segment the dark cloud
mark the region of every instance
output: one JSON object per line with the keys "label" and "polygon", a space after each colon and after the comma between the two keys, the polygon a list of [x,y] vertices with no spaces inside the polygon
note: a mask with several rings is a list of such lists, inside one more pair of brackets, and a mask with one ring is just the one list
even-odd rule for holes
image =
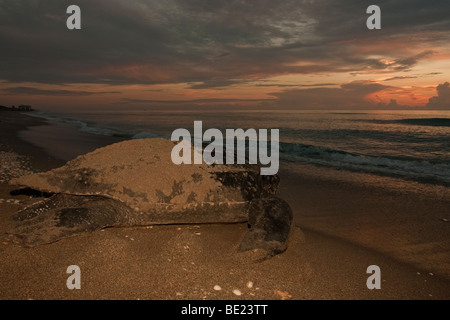
{"label": "dark cloud", "polygon": [[[445,0],[426,1],[420,0],[380,0],[376,1],[366,0],[354,1],[356,0],[343,0],[337,1],[318,0],[314,1],[303,1],[302,7],[307,15],[317,17],[316,32],[323,37],[334,41],[338,39],[362,38],[372,39],[380,37],[388,37],[393,34],[397,34],[401,33],[412,40],[417,33],[423,31],[427,31],[446,30],[450,29],[450,21],[447,14],[450,9],[450,3]],[[369,15],[365,14],[367,6],[377,4],[381,9],[381,23],[382,29],[374,32],[369,32],[364,28],[366,20]]]}
{"label": "dark cloud", "polygon": [[450,110],[450,86],[449,82],[444,82],[446,83],[440,84],[436,87],[438,95],[431,98],[430,98],[428,103],[426,106],[431,109],[441,109]]}
{"label": "dark cloud", "polygon": [[420,59],[426,58],[436,53],[431,50],[427,50],[420,53],[416,55],[400,59],[395,60],[393,64],[393,66],[394,70],[399,71],[403,71],[409,69],[415,65],[417,64]]}
{"label": "dark cloud", "polygon": [[127,103],[141,103],[150,105],[155,104],[171,104],[175,105],[190,104],[201,104],[222,103],[248,103],[255,102],[257,103],[274,100],[272,99],[228,99],[212,98],[184,100],[160,100],[142,99],[122,98],[121,101]]}
{"label": "dark cloud", "polygon": [[[412,47],[431,47],[434,42],[442,41],[450,28],[450,1],[381,0],[377,3],[382,9],[382,29],[375,32],[368,31],[365,26],[367,15],[365,11],[372,1],[343,0],[339,1],[311,0],[256,0],[252,1],[230,0],[146,0],[136,1],[114,0],[77,0],[82,12],[82,31],[69,31],[66,27],[66,8],[73,2],[66,0],[0,0],[0,44],[0,78],[10,82],[130,84],[139,83],[151,84],[188,82],[194,89],[219,88],[250,80],[293,73],[312,74],[339,72],[406,71],[431,54],[427,51],[418,55],[409,55],[405,49],[388,48],[393,39],[403,39]],[[386,43],[370,54],[355,49],[365,44]],[[386,64],[382,59],[372,58],[373,53],[384,56],[395,62]],[[427,32],[426,40],[420,36],[420,32]],[[298,66],[299,61],[309,62]]]}
{"label": "dark cloud", "polygon": [[58,89],[54,90],[47,90],[30,87],[13,87],[9,88],[1,89],[0,91],[5,94],[14,95],[33,95],[56,96],[84,96],[104,94],[110,94],[121,93],[116,91],[100,92],[85,91],[75,90],[62,90]]}
{"label": "dark cloud", "polygon": [[191,84],[188,88],[195,89],[206,89],[213,88],[217,89],[225,87],[232,85],[241,84],[248,82],[248,80],[244,80],[226,79],[211,79],[211,80],[200,82],[202,83]]}
{"label": "dark cloud", "polygon": [[335,88],[328,88],[292,89],[277,93],[271,93],[279,99],[275,103],[281,107],[301,109],[303,108],[320,109],[336,109],[349,108],[368,109],[379,106],[378,104],[367,99],[368,95],[387,89],[391,87],[369,81],[358,81],[345,84]]}
{"label": "dark cloud", "polygon": [[288,87],[294,87],[298,88],[307,87],[317,87],[332,86],[339,85],[336,83],[328,83],[308,84],[281,84],[273,83],[271,84],[257,84],[254,86],[259,87],[277,87],[281,88]]}
{"label": "dark cloud", "polygon": [[386,81],[401,80],[410,79],[414,79],[418,77],[414,76],[395,76],[397,77],[393,77],[383,80]]}

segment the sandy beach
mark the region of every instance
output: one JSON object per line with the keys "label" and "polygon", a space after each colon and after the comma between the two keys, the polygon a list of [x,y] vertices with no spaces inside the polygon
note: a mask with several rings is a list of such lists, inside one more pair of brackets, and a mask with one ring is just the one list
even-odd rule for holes
{"label": "sandy beach", "polygon": [[[10,111],[0,111],[0,147],[2,162],[0,188],[0,299],[138,299],[161,300],[228,300],[379,299],[450,299],[450,212],[449,187],[420,185],[414,193],[414,183],[393,178],[373,176],[297,164],[282,163],[280,173],[281,183],[280,196],[292,206],[295,224],[287,251],[263,262],[252,262],[246,254],[236,254],[237,248],[247,228],[247,223],[225,224],[178,225],[125,228],[110,228],[61,240],[55,243],[26,248],[6,233],[15,225],[10,216],[38,200],[25,195],[13,196],[14,187],[8,183],[9,179],[30,171],[40,172],[61,166],[72,157],[121,140],[115,138],[76,133],[77,129],[65,127]],[[74,134],[64,148],[72,151],[58,156],[57,147],[53,153],[27,141],[34,127],[43,135],[52,128]],[[81,268],[81,290],[69,290],[66,285],[67,269],[72,264]],[[366,271],[371,264],[381,268],[381,290],[369,290],[365,284],[369,275]],[[72,144],[76,146],[84,145],[87,149],[71,148]],[[79,139],[87,139],[90,143],[79,143]]]}

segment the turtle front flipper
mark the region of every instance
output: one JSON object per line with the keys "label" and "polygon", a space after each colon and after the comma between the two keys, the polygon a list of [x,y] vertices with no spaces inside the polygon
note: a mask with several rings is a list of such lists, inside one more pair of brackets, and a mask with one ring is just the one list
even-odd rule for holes
{"label": "turtle front flipper", "polygon": [[73,235],[90,232],[104,228],[122,225],[130,213],[130,209],[125,205],[119,201],[101,196],[84,196],[61,194],[55,194],[55,195],[43,201],[37,203],[19,212],[12,217],[18,223],[9,233],[14,235],[21,239],[26,246],[32,246],[54,242]]}
{"label": "turtle front flipper", "polygon": [[287,202],[273,195],[265,198],[254,199],[250,203],[248,211],[248,221],[249,229],[246,233],[238,249],[239,252],[243,252],[257,249],[261,249],[266,252],[262,260],[266,259],[281,253],[287,249],[287,243],[291,230],[293,215],[291,208]]}

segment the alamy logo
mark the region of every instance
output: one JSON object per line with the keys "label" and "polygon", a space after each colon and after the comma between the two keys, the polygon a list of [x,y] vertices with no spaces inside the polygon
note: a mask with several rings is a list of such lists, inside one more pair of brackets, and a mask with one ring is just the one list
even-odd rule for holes
{"label": "alamy logo", "polygon": [[77,289],[77,290],[81,289],[81,271],[79,266],[75,265],[72,265],[67,268],[66,272],[67,274],[71,274],[68,278],[66,282],[66,285],[68,289],[72,290]]}
{"label": "alamy logo", "polygon": [[367,288],[371,290],[376,289],[381,289],[381,271],[379,266],[375,265],[372,265],[367,268],[366,273],[372,275],[368,277],[368,278],[366,282]]}
{"label": "alamy logo", "polygon": [[[224,138],[222,132],[218,129],[208,129],[203,134],[202,121],[194,121],[194,149],[192,153],[191,133],[186,129],[176,129],[172,134],[171,141],[181,141],[172,149],[171,158],[173,163],[178,165],[183,164],[192,164],[192,157],[194,164],[202,164],[203,160],[208,164],[224,164],[224,159],[227,164],[235,164],[235,159],[238,164],[246,164],[246,145],[248,140],[248,163],[255,164],[259,162],[262,166],[260,170],[261,175],[275,175],[279,169],[279,129],[270,129],[270,146],[268,142],[268,129],[259,129],[258,132],[254,129],[249,129],[245,131],[242,129],[226,129],[225,137],[226,139],[224,148]],[[203,150],[203,142],[209,142],[209,143]],[[237,145],[235,149],[235,141],[237,141]],[[270,148],[270,156],[268,150]]]}
{"label": "alamy logo", "polygon": [[66,25],[69,30],[80,30],[81,28],[81,10],[79,6],[75,5],[71,5],[67,8],[66,13],[71,15],[67,18]]}

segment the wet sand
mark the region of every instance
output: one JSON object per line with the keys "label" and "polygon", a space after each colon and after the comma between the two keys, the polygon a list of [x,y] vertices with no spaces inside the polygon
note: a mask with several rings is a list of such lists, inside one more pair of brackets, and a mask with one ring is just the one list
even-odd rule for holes
{"label": "wet sand", "polygon": [[284,164],[285,174],[280,192],[296,211],[298,226],[305,230],[309,230],[329,235],[369,248],[420,269],[450,279],[450,188],[442,186],[426,185],[411,181],[359,173],[352,173],[297,164]]}
{"label": "wet sand", "polygon": [[[389,182],[390,189],[385,188],[387,182],[382,179],[356,185],[346,172],[312,172],[313,168],[282,164],[280,194],[293,208],[297,227],[293,231],[288,250],[284,253],[263,262],[251,262],[246,255],[236,255],[236,249],[246,230],[246,224],[177,225],[131,228],[111,228],[31,248],[24,248],[6,233],[13,225],[11,215],[35,201],[27,196],[13,196],[9,193],[15,188],[4,181],[0,183],[0,222],[0,299],[122,299],[207,300],[240,299],[250,300],[309,299],[450,299],[448,234],[450,225],[445,222],[448,205],[445,195],[439,195],[434,189],[420,196],[402,191],[401,182]],[[25,156],[30,168],[36,171],[46,170],[64,163],[40,148],[18,138],[17,132],[33,125],[52,125],[37,119],[29,118],[18,113],[1,112],[1,148]],[[381,290],[369,290],[366,285],[368,265],[378,265],[381,270]],[[66,268],[71,265],[78,265],[81,270],[81,290],[68,290]],[[109,144],[100,136],[95,136],[99,143]],[[238,288],[242,293],[239,297],[233,293]]]}

